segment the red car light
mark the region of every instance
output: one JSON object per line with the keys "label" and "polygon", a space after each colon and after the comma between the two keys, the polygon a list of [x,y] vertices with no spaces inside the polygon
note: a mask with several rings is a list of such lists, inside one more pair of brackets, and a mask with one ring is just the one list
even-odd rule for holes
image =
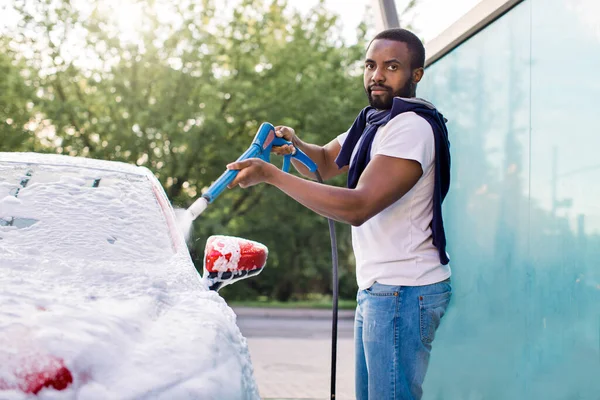
{"label": "red car light", "polygon": [[36,394],[45,387],[50,387],[59,390],[65,390],[73,381],[73,376],[62,360],[48,355],[38,354],[40,355],[31,355],[25,358],[19,360],[19,365],[15,370],[12,378],[9,382],[0,378],[0,390],[20,390],[26,393]]}

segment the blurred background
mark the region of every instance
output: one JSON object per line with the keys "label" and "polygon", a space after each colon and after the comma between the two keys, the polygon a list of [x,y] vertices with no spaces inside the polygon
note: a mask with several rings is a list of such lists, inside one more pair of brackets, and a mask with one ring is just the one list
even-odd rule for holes
{"label": "blurred background", "polygon": [[[600,400],[600,166],[597,153],[600,142],[597,113],[600,90],[600,3],[596,0],[413,0],[395,2],[400,26],[410,28],[424,40],[428,54],[427,69],[417,95],[433,101],[448,119],[453,162],[451,191],[443,206],[453,273],[453,301],[439,331],[425,387],[426,399],[519,399]],[[262,121],[292,126],[304,140],[323,145],[348,128],[367,102],[362,87],[362,61],[367,42],[380,28],[375,1],[257,0],[111,0],[97,1],[39,0],[0,0],[0,144],[2,151],[37,151],[116,160],[148,167],[160,180],[175,207],[188,207],[248,145]],[[225,192],[195,223],[189,249],[199,271],[206,238],[214,234],[239,236],[263,242],[271,250],[267,267],[260,277],[242,281],[220,292],[231,305],[331,307],[331,254],[326,221],[267,185]],[[327,362],[309,351],[326,354],[329,330],[326,315],[318,348],[312,338],[304,347],[286,339],[291,333],[313,335],[316,329],[305,321],[281,324],[280,347],[274,347],[272,321],[256,331],[253,319],[238,320],[249,341],[262,394],[271,382],[313,382],[317,377],[306,373]],[[353,309],[356,287],[349,227],[338,224],[341,308]],[[343,359],[339,386],[352,398],[352,361]],[[352,322],[341,330],[341,357],[352,357]],[[322,399],[327,389],[327,368],[319,375]],[[293,364],[287,371],[281,366],[282,358]],[[262,362],[259,355],[271,354],[273,359]],[[298,350],[285,356],[282,349]],[[345,185],[343,176],[333,183]]]}
{"label": "blurred background", "polygon": [[[367,105],[362,86],[362,60],[367,41],[378,28],[372,1],[246,0],[215,1],[211,0],[1,0],[0,15],[0,144],[3,151],[36,151],[121,161],[148,167],[159,178],[174,206],[185,208],[246,149],[262,121],[292,126],[304,140],[324,145],[349,127],[360,109]],[[286,302],[305,299],[315,306],[330,307],[331,279],[331,254],[326,221],[270,187],[263,185],[246,190],[228,191],[195,222],[189,251],[200,271],[206,237],[217,233],[262,241],[270,250],[267,272],[257,279],[243,281],[221,292],[228,301]],[[440,0],[397,1],[400,20],[426,40],[436,35],[478,1],[462,0],[453,7]],[[340,289],[343,306],[352,307],[356,288],[348,226],[338,225],[340,261]],[[344,185],[344,177],[334,183]]]}

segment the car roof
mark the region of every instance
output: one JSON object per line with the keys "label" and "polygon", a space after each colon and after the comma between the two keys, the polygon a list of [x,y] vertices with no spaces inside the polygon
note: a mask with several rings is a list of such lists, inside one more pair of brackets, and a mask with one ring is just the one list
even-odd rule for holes
{"label": "car roof", "polygon": [[16,163],[37,164],[60,166],[70,166],[90,169],[94,169],[132,174],[142,176],[154,176],[147,168],[117,161],[102,160],[64,155],[27,152],[0,152],[0,162]]}

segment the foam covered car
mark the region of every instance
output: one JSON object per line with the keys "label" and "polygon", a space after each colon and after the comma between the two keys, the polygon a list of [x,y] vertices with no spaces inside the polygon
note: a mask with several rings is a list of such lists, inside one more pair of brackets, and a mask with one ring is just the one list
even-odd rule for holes
{"label": "foam covered car", "polygon": [[203,281],[193,265],[183,236],[176,224],[175,214],[159,182],[148,169],[121,163],[62,156],[25,153],[0,153],[0,399],[46,398],[57,399],[259,399],[247,345],[236,323],[235,315],[222,298]]}

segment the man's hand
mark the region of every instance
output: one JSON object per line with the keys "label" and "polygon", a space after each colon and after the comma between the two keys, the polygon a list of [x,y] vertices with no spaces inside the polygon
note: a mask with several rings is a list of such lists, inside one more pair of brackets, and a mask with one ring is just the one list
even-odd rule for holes
{"label": "man's hand", "polygon": [[[283,126],[275,126],[275,133],[277,137],[280,137],[292,143],[295,138],[295,133],[294,129],[289,127]],[[285,145],[281,146],[272,146],[272,152],[276,154],[281,156],[295,153],[295,149],[293,145]]]}
{"label": "man's hand", "polygon": [[257,157],[227,164],[227,169],[232,170],[240,170],[236,177],[228,186],[229,189],[233,188],[238,185],[242,188],[246,188],[260,183],[267,182],[271,179],[278,170],[274,165],[265,162]]}
{"label": "man's hand", "polygon": [[[284,139],[292,143],[292,145],[277,146],[272,146],[272,152],[283,156],[293,154],[297,149],[302,151],[312,160],[317,164],[319,173],[324,181],[347,171],[348,167],[340,169],[335,162],[335,160],[341,150],[341,146],[336,138],[324,146],[320,146],[303,142],[295,133],[294,129],[286,126],[275,126],[275,135]],[[316,178],[315,174],[309,170],[306,166],[296,159],[292,158],[292,164],[300,174],[310,179],[315,180]]]}

